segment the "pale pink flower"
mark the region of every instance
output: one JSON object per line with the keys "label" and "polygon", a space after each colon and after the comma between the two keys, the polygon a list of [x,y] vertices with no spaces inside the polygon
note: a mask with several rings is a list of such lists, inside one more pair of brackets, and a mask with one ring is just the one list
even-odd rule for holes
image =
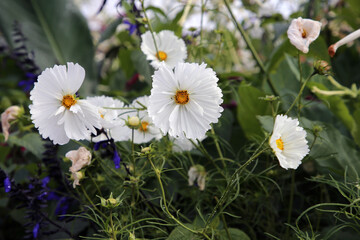
{"label": "pale pink flower", "polygon": [[333,57],[335,55],[337,48],[350,42],[351,42],[360,37],[360,29],[358,29],[340,40],[334,44],[329,47],[328,50],[330,56]]}
{"label": "pale pink flower", "polygon": [[10,121],[15,120],[20,112],[21,111],[20,107],[16,106],[12,106],[8,108],[1,114],[1,119],[2,129],[5,139],[5,141],[7,141],[9,136]]}
{"label": "pale pink flower", "polygon": [[317,39],[320,33],[322,23],[320,22],[309,19],[302,19],[300,16],[299,18],[292,20],[287,32],[288,37],[292,45],[294,45],[296,48],[304,53],[308,53],[310,44]]}
{"label": "pale pink flower", "polygon": [[79,149],[77,150],[73,150],[66,153],[65,157],[70,159],[72,163],[72,165],[69,169],[69,171],[73,173],[77,172],[84,167],[90,165],[92,156],[90,152],[84,147],[79,147]]}
{"label": "pale pink flower", "polygon": [[196,180],[197,180],[197,184],[199,188],[200,191],[202,191],[205,189],[205,185],[206,177],[207,174],[204,167],[200,165],[191,166],[188,172],[188,178],[189,176],[188,182],[189,186],[193,186],[195,181]]}

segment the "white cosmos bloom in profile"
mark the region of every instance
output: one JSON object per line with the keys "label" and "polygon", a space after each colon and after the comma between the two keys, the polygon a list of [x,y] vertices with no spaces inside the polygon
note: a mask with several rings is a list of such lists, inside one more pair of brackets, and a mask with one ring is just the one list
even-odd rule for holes
{"label": "white cosmos bloom in profile", "polygon": [[320,33],[322,23],[320,22],[309,19],[303,19],[300,17],[296,19],[293,19],[287,31],[287,34],[290,41],[292,45],[294,45],[296,48],[304,53],[308,53],[310,44],[317,39]]}
{"label": "white cosmos bloom in profile", "polygon": [[301,164],[301,161],[309,152],[308,144],[306,138],[306,132],[303,128],[299,126],[298,120],[282,115],[277,115],[275,121],[273,132],[269,142],[271,147],[278,159],[281,167],[288,169],[288,168],[295,169]]}
{"label": "white cosmos bloom in profile", "polygon": [[[124,121],[119,121],[118,117],[123,113],[129,110],[122,109],[125,105],[122,101],[106,96],[96,96],[94,97],[87,97],[86,99],[87,101],[95,106],[99,107],[98,109],[98,113],[100,117],[100,123],[102,127],[108,135],[108,137],[112,137],[110,133],[112,128],[116,126],[124,124]],[[107,138],[104,133],[100,135],[91,139],[94,142],[98,142],[103,140],[107,140]]]}
{"label": "white cosmos bloom in profile", "polygon": [[[122,119],[123,118],[127,120],[129,116],[130,117],[137,116],[140,120],[140,127],[134,130],[134,143],[139,144],[148,142],[155,138],[155,139],[159,139],[163,136],[159,128],[155,127],[151,118],[150,118],[146,109],[149,104],[149,96],[143,96],[135,99],[129,107],[132,108],[136,108],[140,110],[133,110],[129,112],[129,109],[127,114],[122,115]],[[120,141],[124,140],[124,136],[126,136],[126,140],[131,140],[132,136],[132,129],[124,124],[122,126],[118,126],[111,130],[111,135],[116,141]]]}
{"label": "white cosmos bloom in profile", "polygon": [[151,65],[156,69],[160,67],[160,62],[164,62],[168,67],[172,68],[179,62],[183,62],[187,57],[187,51],[186,46],[184,41],[176,36],[173,31],[164,30],[158,33],[153,33],[156,42],[157,50],[156,49],[153,38],[150,31],[145,32],[141,37],[142,38],[141,49],[143,53],[147,56],[147,60],[151,60]]}
{"label": "white cosmos bloom in profile", "polygon": [[70,139],[79,140],[85,139],[92,133],[96,133],[96,128],[101,128],[100,119],[97,108],[85,100],[82,100],[76,97],[76,93],[82,85],[85,75],[85,70],[79,64],[67,63],[67,67],[63,65],[56,65],[52,68],[47,68],[39,75],[38,80],[35,84],[33,89],[30,93],[30,98],[33,103],[29,106],[32,120],[35,126],[39,131],[43,138],[48,138],[56,144],[66,144]]}
{"label": "white cosmos bloom in profile", "polygon": [[180,137],[184,136],[191,139],[202,139],[205,135],[206,131],[211,128],[210,123],[217,123],[223,109],[220,105],[223,102],[221,89],[217,85],[218,79],[214,71],[210,68],[206,68],[206,64],[188,63],[178,63],[173,70],[164,64],[153,74],[153,83],[150,96],[148,110],[149,115],[153,120],[155,126],[159,127],[163,133],[167,133],[171,136],[176,137]]}
{"label": "white cosmos bloom in profile", "polygon": [[[196,139],[189,139],[182,136],[183,137],[179,137],[173,138],[175,137],[170,137],[170,139],[173,143],[172,150],[175,152],[179,152],[190,151],[196,147],[193,143],[198,144],[197,140]],[[204,140],[206,138],[206,134],[203,138],[199,139],[198,139],[200,142]]]}

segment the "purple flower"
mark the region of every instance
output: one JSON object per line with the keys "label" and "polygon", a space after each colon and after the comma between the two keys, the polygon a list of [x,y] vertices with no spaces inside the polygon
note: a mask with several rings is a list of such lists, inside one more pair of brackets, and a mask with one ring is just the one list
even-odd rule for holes
{"label": "purple flower", "polygon": [[120,163],[121,159],[116,149],[114,149],[113,161],[115,165],[116,170],[117,169],[120,168]]}
{"label": "purple flower", "polygon": [[4,180],[4,184],[5,192],[7,193],[11,191],[11,182],[9,178],[10,177],[6,177]]}
{"label": "purple flower", "polygon": [[123,19],[123,23],[127,25],[128,25],[128,29],[126,30],[128,30],[130,35],[132,35],[137,29],[137,25],[135,24],[133,24],[129,21],[125,19],[124,21]]}
{"label": "purple flower", "polygon": [[34,227],[33,230],[33,235],[34,239],[36,239],[38,235],[39,228],[40,226],[38,222]]}
{"label": "purple flower", "polygon": [[42,180],[42,187],[44,188],[48,186],[46,185],[50,182],[50,178],[51,177],[47,176],[43,179]]}

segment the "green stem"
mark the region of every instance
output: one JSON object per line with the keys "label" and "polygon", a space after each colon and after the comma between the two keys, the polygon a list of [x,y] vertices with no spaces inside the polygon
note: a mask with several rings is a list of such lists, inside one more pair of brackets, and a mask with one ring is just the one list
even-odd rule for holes
{"label": "green stem", "polygon": [[136,178],[136,174],[135,161],[135,157],[134,153],[135,155],[134,146],[134,130],[132,127],[132,134],[131,147],[132,147],[131,149],[132,153],[131,151],[132,161],[134,174],[133,174]]}
{"label": "green stem", "polygon": [[50,28],[38,4],[38,1],[34,0],[31,0],[31,3],[33,7],[37,17],[40,23],[52,49],[56,58],[60,64],[64,65],[66,62],[60,50],[60,48],[57,42],[56,41],[54,36],[50,29]]}
{"label": "green stem", "polygon": [[302,94],[305,87],[307,83],[316,73],[317,72],[313,72],[305,81],[301,87],[301,88],[298,95],[297,96],[293,102],[290,107],[285,114],[286,116],[290,111],[295,105],[301,97]]}
{"label": "green stem", "polygon": [[287,220],[288,226],[287,224],[286,233],[285,235],[287,239],[290,236],[288,236],[290,228],[291,215],[293,206],[294,193],[295,185],[295,170],[292,170],[291,175],[291,188],[289,204]]}
{"label": "green stem", "polygon": [[237,169],[231,177],[229,182],[219,201],[217,203],[215,207],[207,220],[204,230],[209,225],[214,217],[217,213],[218,212],[218,208],[224,204],[228,198],[228,193],[232,190],[234,185],[235,185],[238,174],[242,172],[243,168],[244,169],[254,160],[260,155],[267,150],[269,149],[267,148],[263,148],[265,149],[260,150],[263,145],[267,141],[268,137],[265,138],[265,139],[256,150],[252,156],[241,166]]}
{"label": "green stem", "polygon": [[144,0],[140,0],[141,4],[144,14],[145,18],[147,23],[152,36],[155,48],[156,50],[157,55],[159,51],[157,45],[155,38],[153,29],[149,19],[146,13],[146,10],[144,4]]}
{"label": "green stem", "polygon": [[174,220],[177,224],[181,226],[187,230],[195,234],[200,234],[204,236],[205,238],[210,240],[211,239],[206,233],[197,231],[190,228],[185,225],[170,213],[170,212],[167,205],[165,192],[161,179],[161,170],[157,169],[153,163],[149,155],[147,157],[149,162],[151,165],[156,175],[158,182],[160,186],[163,202],[164,207],[166,212],[170,218]]}
{"label": "green stem", "polygon": [[116,233],[114,227],[112,217],[112,210],[110,210],[110,221],[112,232],[112,237],[114,240],[118,239],[116,237]]}
{"label": "green stem", "polygon": [[241,25],[239,24],[238,23],[235,17],[232,12],[231,8],[228,2],[228,0],[224,0],[225,5],[236,27],[240,33],[243,37],[257,64],[260,68],[262,72],[266,74],[266,79],[274,95],[278,95],[270,78],[263,63],[255,49],[250,39],[245,31]]}
{"label": "green stem", "polygon": [[[302,86],[302,70],[300,58],[300,51],[298,51],[298,60],[299,74],[300,74],[299,78],[300,86]],[[300,118],[301,106],[301,98],[299,98],[298,105],[298,118]]]}
{"label": "green stem", "polygon": [[215,131],[212,125],[211,127],[211,132],[213,135],[214,142],[218,153],[220,158],[221,158],[222,162],[224,168],[226,168],[226,166],[225,162],[223,158],[224,158],[219,144],[217,137],[215,133]]}
{"label": "green stem", "polygon": [[82,191],[86,198],[95,210],[101,215],[103,216],[101,217],[107,218],[107,217],[104,213],[100,211],[92,201],[90,197],[88,195],[82,185],[81,187]]}

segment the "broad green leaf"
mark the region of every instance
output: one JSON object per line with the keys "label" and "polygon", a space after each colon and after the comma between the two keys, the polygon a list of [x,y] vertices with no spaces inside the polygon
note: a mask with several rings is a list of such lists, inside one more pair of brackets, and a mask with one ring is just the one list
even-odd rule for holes
{"label": "broad green leaf", "polygon": [[[14,23],[18,22],[21,29],[26,38],[26,44],[29,51],[34,51],[35,62],[42,70],[55,64],[66,64],[66,62],[73,62],[78,63],[86,69],[86,79],[94,81],[96,77],[94,63],[94,49],[91,36],[86,21],[77,8],[70,0],[58,0],[54,1],[42,0],[2,0],[0,3],[0,29],[9,45],[13,48],[17,46],[12,37],[14,28]],[[88,83],[80,89],[82,93],[88,93],[92,85]]]}
{"label": "broad green leaf", "polygon": [[[241,230],[234,228],[229,228],[228,231],[230,236],[232,240],[250,240],[250,238],[246,233]],[[219,240],[229,240],[228,234],[225,229],[218,232],[219,234]]]}
{"label": "broad green leaf", "polygon": [[[198,240],[202,239],[201,237],[195,234],[180,226],[178,226],[172,231],[167,239],[168,240]],[[190,224],[184,224],[185,226],[191,228],[192,230],[194,226]]]}
{"label": "broad green leaf", "polygon": [[115,33],[116,29],[117,28],[119,24],[121,24],[123,19],[121,18],[117,18],[117,19],[110,23],[107,27],[103,32],[101,35],[99,40],[97,44],[99,44],[104,41],[110,38]]}
{"label": "broad green leaf", "polygon": [[153,70],[146,59],[146,57],[141,51],[137,50],[131,53],[131,59],[133,63],[133,65],[139,74],[140,74],[145,77],[145,80],[150,86],[152,82],[151,77],[153,73]]}
{"label": "broad green leaf", "polygon": [[271,108],[269,103],[258,98],[265,97],[265,93],[252,86],[245,83],[241,83],[238,92],[238,96],[239,96],[238,100],[237,115],[237,119],[241,126],[245,134],[248,139],[252,139],[258,137],[264,137],[263,132],[260,123],[256,117],[259,115],[271,115]]}
{"label": "broad green leaf", "polygon": [[21,137],[16,137],[18,136],[13,135],[9,137],[9,143],[12,144],[23,147],[30,152],[40,159],[42,158],[42,155],[45,150],[44,146],[43,145],[44,143],[39,134],[35,133],[29,133]]}

